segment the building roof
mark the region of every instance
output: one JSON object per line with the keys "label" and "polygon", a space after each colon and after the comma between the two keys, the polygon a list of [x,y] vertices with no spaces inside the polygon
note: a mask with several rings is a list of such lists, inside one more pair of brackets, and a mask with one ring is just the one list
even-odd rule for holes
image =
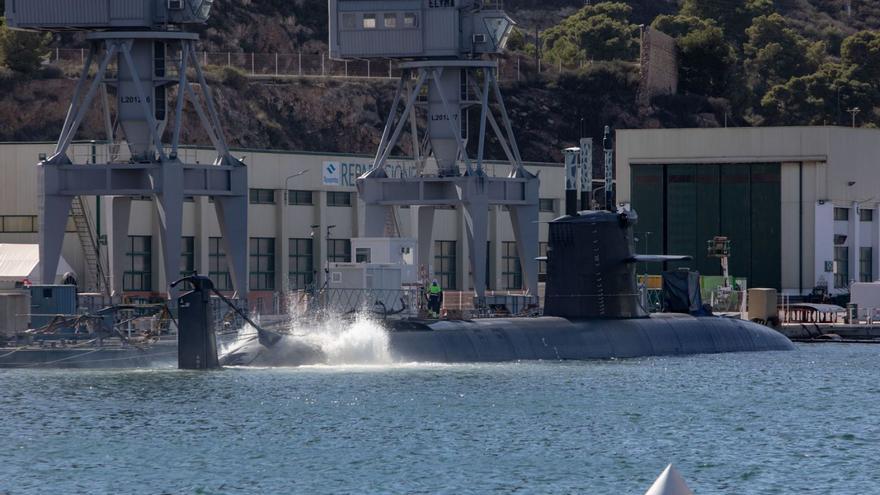
{"label": "building roof", "polygon": [[[39,244],[6,244],[0,243],[0,280],[9,281],[20,281],[27,278],[33,281],[38,274],[39,260]],[[56,274],[61,275],[74,271],[62,256],[59,263]]]}

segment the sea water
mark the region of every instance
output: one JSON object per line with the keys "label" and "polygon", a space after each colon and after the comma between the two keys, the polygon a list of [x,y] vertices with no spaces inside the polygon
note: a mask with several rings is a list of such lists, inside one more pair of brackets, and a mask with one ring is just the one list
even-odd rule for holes
{"label": "sea water", "polygon": [[521,493],[642,494],[668,463],[674,463],[697,494],[863,494],[880,492],[880,384],[878,380],[880,345],[801,345],[793,352],[710,355],[598,361],[449,365],[422,363],[337,365],[286,369],[227,369],[208,373],[168,370],[102,371],[0,370],[0,493],[236,494],[241,493]]}

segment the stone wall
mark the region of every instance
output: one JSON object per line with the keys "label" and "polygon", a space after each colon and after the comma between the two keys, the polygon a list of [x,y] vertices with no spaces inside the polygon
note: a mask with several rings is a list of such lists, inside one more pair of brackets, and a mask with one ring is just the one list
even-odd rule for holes
{"label": "stone wall", "polygon": [[676,94],[678,86],[678,57],[675,39],[664,33],[648,26],[643,26],[641,34],[641,48],[640,61],[641,77],[639,93],[639,104],[648,105],[652,97],[659,95]]}

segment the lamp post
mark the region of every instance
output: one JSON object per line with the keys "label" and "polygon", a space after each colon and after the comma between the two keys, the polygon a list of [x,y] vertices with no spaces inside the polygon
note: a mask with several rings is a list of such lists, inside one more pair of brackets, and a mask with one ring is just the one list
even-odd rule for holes
{"label": "lamp post", "polygon": [[285,179],[285,183],[284,198],[285,204],[289,204],[289,192],[288,185],[290,180],[297,177],[301,176],[308,172],[309,169],[304,169],[294,174],[289,176]]}
{"label": "lamp post", "polygon": [[847,109],[847,112],[851,114],[852,116],[852,127],[855,128],[856,126],[856,115],[862,110],[858,107],[854,107],[854,108]]}
{"label": "lamp post", "polygon": [[330,247],[329,242],[331,238],[331,233],[332,229],[336,227],[336,225],[327,225],[326,230],[326,239],[325,237],[327,249],[327,253],[325,257],[325,284],[329,284],[329,253]]}
{"label": "lamp post", "polygon": [[[329,241],[331,238],[331,232],[337,225],[326,225],[326,238],[325,236],[326,245],[324,256],[325,260],[324,265],[324,279],[322,287],[327,287],[329,284]],[[310,226],[312,230],[311,237],[315,238],[315,232],[317,232],[320,237],[320,232],[321,224],[314,224]]]}

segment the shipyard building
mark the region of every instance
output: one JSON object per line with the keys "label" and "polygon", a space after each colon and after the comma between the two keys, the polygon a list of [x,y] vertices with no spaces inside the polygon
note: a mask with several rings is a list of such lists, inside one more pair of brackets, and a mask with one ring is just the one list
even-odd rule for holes
{"label": "shipyard building", "polygon": [[[731,242],[730,275],[747,279],[750,287],[774,287],[790,295],[809,294],[817,287],[826,287],[830,294],[847,293],[851,282],[880,280],[880,130],[836,127],[783,127],[775,128],[678,129],[672,130],[620,130],[616,134],[617,201],[632,205],[640,214],[636,235],[639,252],[692,255],[693,261],[680,264],[710,275],[720,275],[719,259],[707,257],[707,242],[717,236],[727,236]],[[642,265],[639,271],[658,272],[662,267]]]}
{"label": "shipyard building", "polygon": [[[271,311],[284,301],[277,294],[323,284],[328,263],[359,261],[350,239],[364,237],[365,208],[356,191],[356,179],[370,169],[374,157],[350,155],[239,150],[234,153],[245,158],[249,177],[249,299],[258,310]],[[0,184],[0,243],[38,243],[37,159],[54,149],[54,143],[0,143],[0,172],[5,179]],[[158,213],[149,196],[133,202],[128,240],[123,261],[125,294],[131,299],[147,299],[163,295],[168,282],[163,275]],[[196,272],[209,275],[220,290],[232,290],[232,282],[220,240],[220,227],[209,197],[197,197],[185,199],[180,275]],[[434,242],[430,260],[419,260],[448,292],[471,290],[466,223],[462,207],[438,208],[434,225]],[[508,212],[501,206],[490,206],[487,277],[489,290],[503,292],[522,290],[523,276]],[[561,163],[525,163],[527,170],[540,174],[540,249],[545,252],[549,221],[562,214],[563,170]],[[73,218],[69,220],[62,256],[74,268],[82,286],[92,286],[88,279],[97,276],[83,248],[91,243]],[[106,260],[109,202],[106,198],[98,204],[92,196],[82,204],[100,246],[102,257]],[[104,144],[75,143],[70,154],[85,163],[106,159],[107,148]],[[402,237],[416,236],[409,207],[401,207],[391,221],[391,230]],[[390,177],[411,177],[417,173],[411,161],[390,159],[387,168]],[[193,163],[209,163],[217,157],[213,150],[181,149],[181,156]],[[506,177],[510,165],[489,163],[485,167],[489,176]],[[541,280],[546,267],[540,263]],[[470,303],[470,296],[462,296],[463,301]]]}
{"label": "shipyard building", "polygon": [[[809,294],[817,286],[827,286],[831,294],[846,293],[851,281],[872,281],[880,278],[880,130],[833,127],[618,130],[616,132],[617,203],[637,209],[636,251],[644,254],[689,254],[694,260],[677,264],[640,264],[639,273],[658,274],[665,268],[687,266],[708,275],[721,275],[719,259],[707,257],[707,242],[717,236],[727,236],[731,242],[730,275],[746,279],[749,287],[774,287],[788,294]],[[368,170],[374,158],[366,156],[241,150],[249,173],[249,279],[251,303],[265,311],[281,303],[278,293],[324,283],[328,263],[358,261],[350,239],[364,237],[365,209],[356,192],[355,179]],[[37,159],[54,148],[54,143],[0,143],[0,243],[38,243]],[[133,203],[124,262],[124,291],[129,297],[146,299],[163,295],[167,284],[162,272],[158,214],[149,197]],[[220,289],[231,289],[232,283],[220,240],[220,230],[210,198],[197,196],[185,201],[180,273],[207,273]],[[438,210],[432,253],[421,261],[449,292],[472,290],[465,215],[461,206]],[[503,206],[490,206],[487,279],[490,291],[519,291],[524,283],[509,215]],[[541,176],[539,253],[546,251],[547,223],[564,212],[564,170],[560,163],[529,163],[526,169]],[[62,253],[84,287],[97,275],[86,252],[81,224],[70,219]],[[106,260],[107,204],[87,197],[81,206]],[[403,206],[391,220],[391,230],[403,237],[415,237],[417,228],[408,208]],[[104,144],[76,143],[71,152],[84,162],[99,161],[108,152]],[[405,160],[390,160],[388,168],[390,177],[414,176],[414,164]],[[182,150],[193,163],[209,163],[215,158],[211,150]],[[505,175],[508,166],[487,164],[488,174]],[[546,268],[542,262],[539,268],[541,282]]]}

